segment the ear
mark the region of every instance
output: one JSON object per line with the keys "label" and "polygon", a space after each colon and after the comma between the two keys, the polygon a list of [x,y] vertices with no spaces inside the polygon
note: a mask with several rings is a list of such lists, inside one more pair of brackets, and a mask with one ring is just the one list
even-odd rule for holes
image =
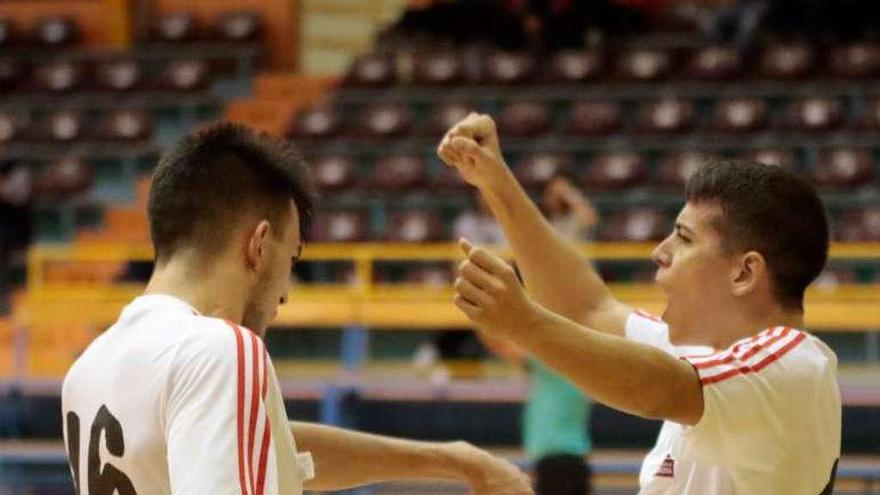
{"label": "ear", "polygon": [[750,294],[762,285],[769,282],[769,275],[764,257],[759,253],[755,251],[750,251],[737,257],[737,262],[733,270],[732,287],[732,291],[735,296],[740,297]]}
{"label": "ear", "polygon": [[271,228],[268,220],[261,220],[250,234],[246,240],[245,249],[245,259],[248,269],[259,270],[265,258],[265,247]]}

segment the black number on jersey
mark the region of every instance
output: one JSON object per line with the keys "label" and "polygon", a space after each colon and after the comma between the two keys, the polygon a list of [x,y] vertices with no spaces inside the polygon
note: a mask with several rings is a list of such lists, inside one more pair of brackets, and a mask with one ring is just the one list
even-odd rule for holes
{"label": "black number on jersey", "polygon": [[[117,468],[108,462],[103,464],[100,458],[102,432],[107,452],[116,457],[122,457],[125,449],[122,427],[118,420],[110,413],[106,406],[102,405],[93,421],[90,434],[88,453],[88,481],[89,495],[137,495],[132,483],[128,477]],[[76,413],[70,412],[66,416],[68,438],[67,447],[77,495],[80,495],[80,476],[79,471],[80,449],[80,420]]]}

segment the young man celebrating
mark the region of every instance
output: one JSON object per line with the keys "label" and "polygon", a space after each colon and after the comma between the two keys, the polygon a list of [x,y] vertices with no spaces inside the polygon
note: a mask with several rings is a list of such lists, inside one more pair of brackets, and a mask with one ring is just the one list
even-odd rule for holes
{"label": "young man celebrating", "polygon": [[841,405],[836,379],[836,356],[823,342],[802,330],[804,290],[825,266],[829,241],[827,220],[822,202],[808,182],[783,169],[754,163],[724,162],[706,164],[687,181],[686,202],[671,233],[651,254],[658,267],[656,281],[669,298],[662,320],[636,311],[616,299],[579,252],[558,236],[526,195],[503,160],[493,120],[474,113],[448,131],[437,150],[442,159],[480,190],[505,231],[529,294],[521,288],[511,267],[485,250],[460,241],[467,258],[460,266],[455,304],[484,332],[508,339],[564,373],[596,400],[632,414],[665,420],[656,445],[644,461],[640,475],[641,494],[733,495],[831,494],[840,449]]}
{"label": "young man celebrating", "polygon": [[87,348],[65,377],[62,394],[64,432],[70,465],[78,495],[289,495],[308,490],[337,490],[391,479],[410,478],[443,478],[463,480],[478,494],[531,494],[526,478],[512,465],[463,442],[440,444],[399,440],[307,423],[288,423],[275,372],[261,338],[280,305],[287,302],[292,267],[300,256],[314,197],[307,167],[294,149],[282,142],[237,125],[216,125],[187,138],[161,160],[155,173],[147,208],[157,264],[145,292],[124,309],[118,321]]}

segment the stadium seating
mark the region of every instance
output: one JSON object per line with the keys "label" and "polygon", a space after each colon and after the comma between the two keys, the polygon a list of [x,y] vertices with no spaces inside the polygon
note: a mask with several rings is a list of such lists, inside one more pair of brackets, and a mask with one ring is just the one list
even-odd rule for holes
{"label": "stadium seating", "polygon": [[327,193],[347,190],[358,184],[358,173],[357,164],[349,157],[345,155],[336,154],[334,155],[325,155],[313,157],[309,162],[313,171],[316,183],[320,191]]}
{"label": "stadium seating", "polygon": [[373,165],[368,181],[370,187],[380,192],[393,193],[405,192],[424,187],[428,180],[428,173],[424,161],[417,156],[405,155],[393,155],[380,158]]}
{"label": "stadium seating", "polygon": [[571,134],[584,137],[603,135],[611,133],[618,130],[622,124],[622,117],[619,105],[612,101],[579,101],[573,103],[566,130]]}
{"label": "stadium seating", "polygon": [[416,209],[403,209],[405,210],[392,211],[389,215],[388,222],[382,239],[393,242],[413,243],[439,241],[446,239],[441,218],[435,211]]}
{"label": "stadium seating", "polygon": [[550,179],[559,174],[570,174],[574,166],[574,158],[571,154],[550,152],[541,152],[526,155],[520,158],[514,165],[514,172],[518,179],[526,188],[533,189],[542,188]]}
{"label": "stadium seating", "polygon": [[590,165],[585,171],[582,183],[584,187],[590,190],[618,190],[636,187],[642,184],[648,178],[648,169],[643,159],[638,153],[628,152],[613,152],[596,156]]}

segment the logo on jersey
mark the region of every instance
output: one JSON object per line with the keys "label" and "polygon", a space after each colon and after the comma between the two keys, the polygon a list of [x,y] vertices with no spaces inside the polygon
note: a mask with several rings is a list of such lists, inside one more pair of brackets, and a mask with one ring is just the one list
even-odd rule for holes
{"label": "logo on jersey", "polygon": [[657,477],[674,477],[674,466],[675,462],[673,458],[668,454],[657,471],[654,476]]}

